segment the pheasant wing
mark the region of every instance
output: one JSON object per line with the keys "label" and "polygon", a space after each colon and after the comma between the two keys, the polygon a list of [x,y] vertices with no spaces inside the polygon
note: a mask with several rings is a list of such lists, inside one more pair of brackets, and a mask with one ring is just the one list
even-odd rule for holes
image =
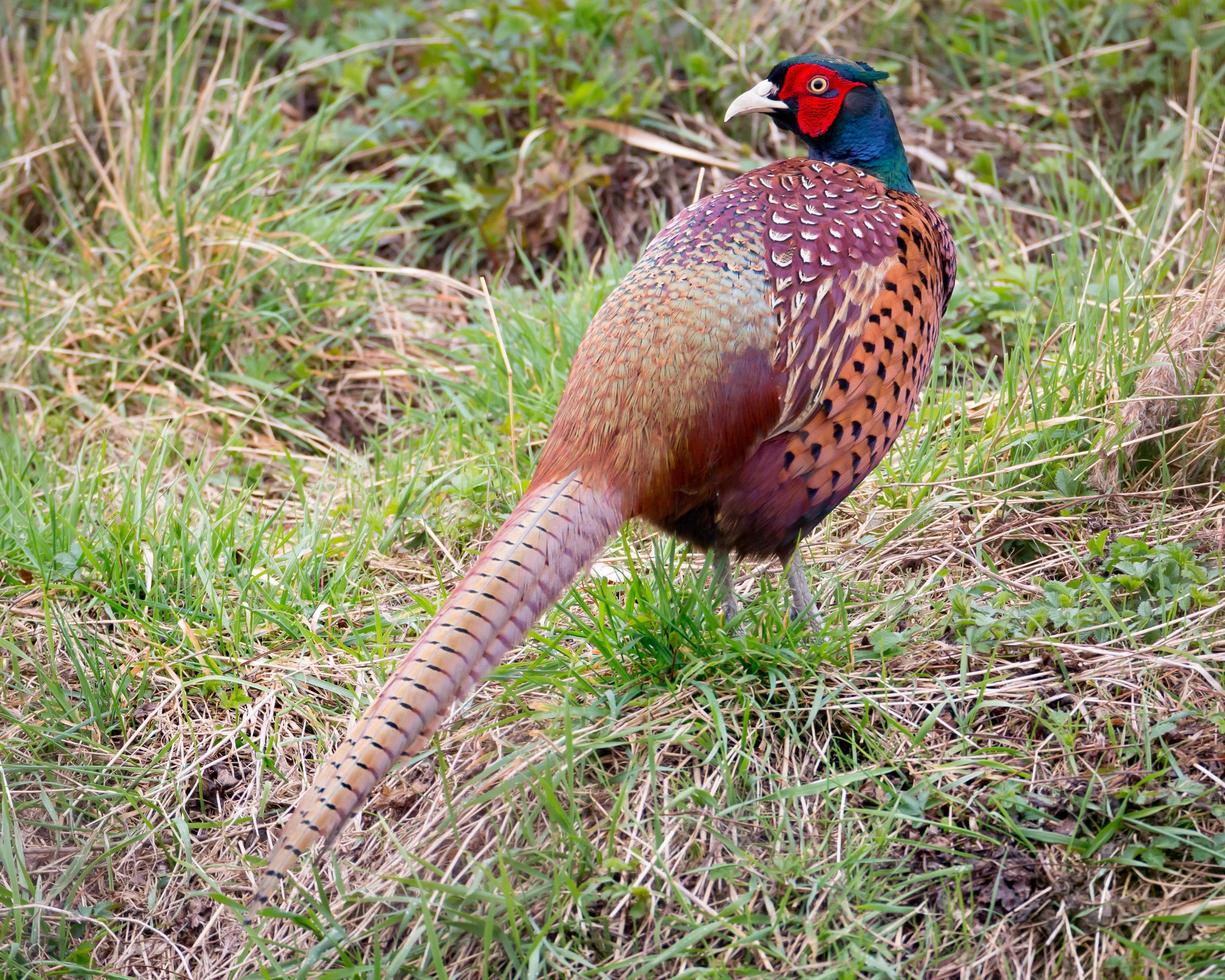
{"label": "pheasant wing", "polygon": [[778,320],[778,342],[774,354],[774,369],[784,380],[779,417],[771,435],[797,429],[811,418],[861,339],[869,312],[885,283],[887,271],[897,260],[897,238],[904,215],[879,181],[845,165],[829,165],[799,160],[759,178],[767,207],[765,227],[765,260],[770,281],[770,302]]}

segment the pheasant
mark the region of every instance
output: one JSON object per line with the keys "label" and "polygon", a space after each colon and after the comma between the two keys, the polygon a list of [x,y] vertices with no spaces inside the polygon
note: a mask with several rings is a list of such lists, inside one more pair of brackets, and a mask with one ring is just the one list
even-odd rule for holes
{"label": "pheasant", "polygon": [[864,63],[810,54],[784,61],[729,105],[724,119],[761,112],[805,143],[809,154],[745,173],[671,219],[598,311],[579,347],[530,488],[302,796],[260,878],[248,914],[266,906],[295,862],[320,839],[330,842],[395,762],[421,750],[447,710],[493,669],[625,521],[638,516],[713,555],[718,579],[731,596],[730,555],[776,557],[785,565],[797,615],[812,606],[805,571],[795,556],[797,543],[866,478],[898,437],[930,372],[939,324],[954,285],[955,255],[948,225],[916,194],[893,114],[877,83],[888,76]]}

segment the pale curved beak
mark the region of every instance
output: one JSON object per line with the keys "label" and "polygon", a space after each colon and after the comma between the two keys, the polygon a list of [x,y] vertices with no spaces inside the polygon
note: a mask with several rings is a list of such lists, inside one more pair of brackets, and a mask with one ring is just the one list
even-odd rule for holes
{"label": "pale curved beak", "polygon": [[789,106],[784,102],[774,98],[777,94],[777,87],[768,80],[763,80],[733,100],[728,107],[724,118],[725,122],[736,116],[748,113],[761,112],[767,112],[779,109],[788,110]]}

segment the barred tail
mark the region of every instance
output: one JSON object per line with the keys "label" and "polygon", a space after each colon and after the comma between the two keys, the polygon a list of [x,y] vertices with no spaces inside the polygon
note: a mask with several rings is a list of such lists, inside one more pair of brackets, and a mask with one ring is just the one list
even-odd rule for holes
{"label": "barred tail", "polygon": [[312,785],[291,814],[248,907],[247,920],[270,902],[277,888],[300,857],[320,839],[329,844],[397,759],[416,751],[432,735],[450,704],[462,697],[495,666],[588,563],[625,518],[615,493],[591,488],[575,473],[531,488],[339,746],[319,768]]}

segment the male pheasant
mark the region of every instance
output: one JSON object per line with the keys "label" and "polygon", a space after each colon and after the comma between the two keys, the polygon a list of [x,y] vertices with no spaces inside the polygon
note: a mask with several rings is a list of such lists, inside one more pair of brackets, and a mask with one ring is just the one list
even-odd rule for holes
{"label": "male pheasant", "polygon": [[726,555],[777,556],[787,566],[797,614],[811,605],[803,567],[792,559],[797,543],[863,480],[898,437],[930,372],[939,323],[954,285],[955,257],[948,226],[915,192],[892,112],[875,84],[887,76],[863,63],[809,55],[781,62],[765,79],[731,103],[725,118],[760,111],[807,144],[807,159],[789,159],[744,174],[671,219],[599,310],[578,350],[533,481],[525,496],[330,758],[294,810],[251,901],[252,912],[267,904],[289,869],[319,838],[330,842],[396,760],[418,751],[433,734],[447,708],[489,673],[625,521],[638,516],[714,554],[725,587],[731,585]]}

